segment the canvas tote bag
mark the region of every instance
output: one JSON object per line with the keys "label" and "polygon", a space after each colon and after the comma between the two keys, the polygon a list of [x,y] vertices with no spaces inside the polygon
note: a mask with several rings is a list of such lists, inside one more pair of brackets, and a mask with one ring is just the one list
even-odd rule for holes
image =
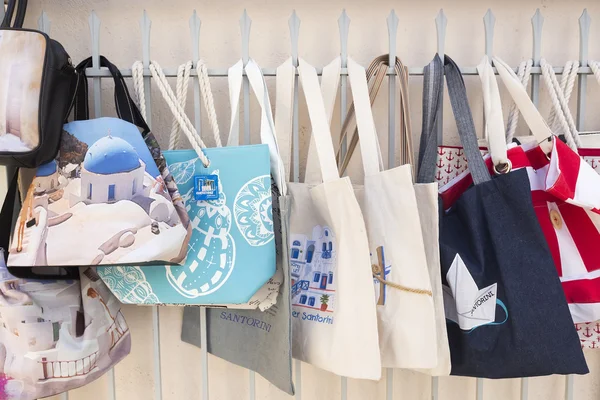
{"label": "canvas tote bag", "polygon": [[[533,202],[536,215],[549,247],[566,295],[574,322],[582,323],[600,320],[599,298],[600,289],[597,271],[600,267],[594,239],[600,232],[595,228],[599,219],[600,195],[597,189],[600,185],[600,176],[571,148],[554,135],[529,98],[523,87],[519,85],[514,74],[506,64],[496,57],[494,62],[504,83],[515,102],[518,106],[536,141],[508,150],[508,157],[514,169],[522,168],[526,169],[530,183]],[[446,208],[451,206],[456,199],[472,181],[470,174],[466,174],[443,191],[442,196]],[[577,143],[571,139],[570,145],[577,148]]]}
{"label": "canvas tote bag", "polygon": [[[437,183],[420,183],[413,186],[417,201],[420,224],[416,229],[422,231],[429,278],[433,296],[435,323],[435,342],[431,344],[431,349],[437,353],[437,364],[430,368],[422,369],[412,368],[424,373],[438,376],[450,374],[450,357],[444,312],[440,270],[438,234],[438,218]],[[397,57],[396,64],[396,71],[399,78],[401,123],[400,127],[401,143],[401,162],[409,163],[412,158],[412,150],[405,149],[410,146],[411,127],[408,106],[408,71]],[[325,105],[332,111],[335,98],[340,67],[339,63],[332,62],[323,69],[323,76],[321,85],[324,98],[333,98]],[[387,74],[387,58],[380,57],[372,63],[367,73],[370,91],[376,90],[380,80]],[[353,134],[352,143],[358,143],[357,126],[355,115],[356,104],[352,104],[342,128],[342,136]],[[352,146],[349,146],[344,160],[340,160],[342,170],[348,165]],[[374,276],[375,289],[377,293],[382,283]],[[385,68],[373,68],[374,63],[379,60]],[[378,312],[381,318],[383,308],[378,304]],[[386,358],[386,350],[381,350],[382,358]],[[370,92],[370,101],[374,101],[374,94]],[[380,317],[380,341],[382,336]],[[327,83],[335,79],[335,84]],[[375,146],[379,154],[379,145]],[[359,200],[364,198],[362,192]],[[369,184],[365,181],[365,187]],[[409,157],[406,153],[411,153]],[[372,78],[375,82],[371,83]]]}
{"label": "canvas tote bag", "polygon": [[[8,267],[59,266],[73,266],[133,264],[182,263],[186,257],[185,245],[189,235],[173,203],[158,165],[164,161],[151,133],[132,101],[118,69],[105,58],[100,57],[101,65],[109,68],[115,82],[115,97],[119,118],[104,118],[88,119],[87,98],[87,81],[83,72],[91,63],[91,59],[84,60],[76,69],[81,72],[75,98],[75,120],[64,125],[60,151],[56,159],[39,167],[35,178],[29,188],[15,227],[8,262]],[[77,245],[72,244],[72,237],[77,237]]]}
{"label": "canvas tote bag", "polygon": [[354,188],[363,212],[370,244],[372,271],[375,288],[378,318],[379,342],[383,367],[396,368],[431,368],[437,366],[436,334],[433,299],[415,194],[412,179],[412,169],[409,163],[383,172],[378,140],[372,115],[365,69],[349,57],[348,68],[354,101],[351,116],[355,117],[358,133],[364,176],[364,186]]}
{"label": "canvas tote bag", "polygon": [[[218,308],[207,308],[207,346],[210,353],[235,364],[255,371],[284,392],[294,395],[291,361],[291,316],[289,274],[289,261],[287,253],[287,227],[289,211],[289,201],[286,195],[286,186],[283,180],[279,189],[274,183],[273,198],[273,210],[275,237],[277,256],[277,271],[271,281],[280,282],[280,286],[270,286],[269,291],[275,290],[275,300],[261,302],[256,310],[226,310]],[[241,62],[230,68],[228,73],[232,107],[232,128],[238,129],[235,122],[237,115],[243,71],[245,71],[261,108],[261,129],[269,129],[260,136],[281,138],[279,131],[276,137],[270,103],[261,70],[253,60],[249,60],[245,68]],[[182,331],[182,340],[200,347],[200,316],[197,308],[187,307],[184,311]],[[290,62],[278,68],[277,87],[278,111],[280,97],[289,92],[285,86],[291,84],[293,89],[295,70]],[[288,113],[286,135],[291,133],[291,114]],[[278,196],[280,189],[282,194]]]}
{"label": "canvas tote bag", "polygon": [[[500,378],[588,372],[550,254],[533,210],[527,173],[526,169],[510,170],[510,163],[494,165],[497,172],[493,178],[479,152],[474,126],[468,104],[463,80],[458,68],[447,55],[444,69],[452,106],[462,144],[466,153],[474,186],[465,191],[449,210],[442,214],[440,224],[440,248],[446,312],[453,375]],[[435,172],[436,136],[429,136],[421,149],[422,172],[432,179]],[[437,56],[425,69],[426,88],[432,82],[435,87],[442,88],[442,61]],[[504,143],[504,128],[490,129],[487,118],[489,137],[500,132],[489,144]],[[500,157],[506,149],[492,145],[491,150]],[[431,102],[436,100],[425,92]],[[495,78],[488,83],[495,84]]]}
{"label": "canvas tote bag", "polygon": [[[208,150],[185,114],[157,63],[152,62],[150,68],[158,87],[194,150],[174,150],[164,153],[169,169],[178,187],[191,220],[192,234],[189,245],[189,256],[183,266],[165,266],[149,269],[123,266],[104,270],[102,275],[118,298],[137,304],[246,304],[251,298],[275,273],[275,250],[273,240],[272,216],[269,165],[269,149],[267,145],[248,146],[236,148],[216,148]],[[199,61],[199,83],[217,146],[221,145],[206,66]],[[137,287],[144,287],[144,299],[137,296]],[[264,261],[257,266],[254,259]],[[240,162],[249,164],[242,169]]]}
{"label": "canvas tote bag", "polygon": [[76,279],[22,279],[11,275],[4,262],[4,250],[0,251],[0,399],[31,400],[54,395],[78,388],[97,379],[130,353],[131,341],[129,329],[120,310],[121,306],[91,267],[75,268]]}
{"label": "canvas tote bag", "polygon": [[[340,375],[355,378],[378,380],[382,374],[378,341],[376,308],[373,291],[368,240],[362,214],[348,178],[339,178],[330,131],[315,69],[303,60],[299,60],[298,70],[306,99],[322,175],[323,183],[313,187],[306,184],[290,183],[288,187],[292,200],[290,219],[290,261],[292,273],[292,301],[293,353],[295,358]],[[358,316],[361,324],[355,323]]]}

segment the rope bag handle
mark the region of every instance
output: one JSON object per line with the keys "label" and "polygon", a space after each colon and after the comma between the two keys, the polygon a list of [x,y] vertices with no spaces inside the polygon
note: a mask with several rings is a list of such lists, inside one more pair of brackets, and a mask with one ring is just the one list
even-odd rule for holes
{"label": "rope bag handle", "polygon": [[[516,103],[513,101],[510,106],[509,111],[506,129],[506,142],[511,143],[514,137],[518,123],[519,117],[519,110]],[[533,59],[529,59],[521,62],[518,68],[517,76],[522,85],[526,88],[529,82],[531,74],[531,69],[533,65]]]}
{"label": "rope bag handle", "polygon": [[[183,132],[198,155],[204,167],[208,167],[211,163],[202,150],[207,148],[183,109],[176,96],[169,84],[166,77],[157,62],[151,61],[149,67],[150,71],[162,95]],[[211,89],[206,66],[203,61],[199,60],[197,64],[198,80],[200,90],[208,115],[217,148],[222,146],[220,136],[214,105],[214,101]],[[141,105],[145,103],[145,96],[143,88],[143,64],[137,60],[132,67],[132,72],[135,88]],[[146,115],[145,106],[142,111],[142,115]]]}
{"label": "rope bag handle", "polygon": [[563,74],[563,80],[565,83],[564,89],[559,83],[552,67],[545,59],[541,59],[540,64],[542,71],[542,76],[548,89],[553,108],[551,115],[552,121],[549,120],[549,125],[553,132],[556,132],[556,119],[557,117],[568,145],[572,149],[576,152],[578,148],[582,145],[574,120],[570,111],[565,93],[569,85],[569,78],[571,78],[574,86],[574,80],[577,75],[579,64],[574,69],[572,65],[571,70],[575,70],[574,75],[572,72],[565,77]]}
{"label": "rope bag handle", "polygon": [[[408,94],[408,69],[397,56],[394,67],[399,80],[400,99],[399,103],[400,107],[400,128],[401,164],[407,163],[413,164],[412,138]],[[340,174],[344,173],[359,140],[358,131],[355,115],[354,102],[350,107],[343,125],[340,137],[340,144],[345,138],[350,137],[346,153],[343,159],[341,159],[341,146],[339,147],[335,158],[340,166]],[[384,79],[387,75],[389,67],[389,55],[385,54],[374,59],[369,66],[366,72],[367,80],[370,88],[369,93],[371,107],[376,99]]]}

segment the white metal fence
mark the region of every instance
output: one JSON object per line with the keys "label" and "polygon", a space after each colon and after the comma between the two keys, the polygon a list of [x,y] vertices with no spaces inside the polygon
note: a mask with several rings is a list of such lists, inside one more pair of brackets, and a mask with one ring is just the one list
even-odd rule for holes
{"label": "white metal fence", "polygon": [[[474,380],[462,378],[431,378],[418,375],[405,375],[400,381],[394,378],[405,371],[386,369],[381,383],[358,387],[364,383],[344,378],[335,378],[328,373],[324,379],[339,379],[338,389],[330,389],[319,398],[336,400],[361,399],[460,399],[473,398],[480,400],[491,398],[506,399],[548,399],[548,395],[530,390],[530,378],[521,379],[517,388],[513,379],[508,389],[500,389],[507,381]],[[180,324],[170,324],[166,327],[160,321],[161,314],[168,313],[170,322],[181,320],[173,317],[174,309],[151,307],[153,353],[152,358],[152,377],[143,376],[135,382],[119,381],[119,385],[149,385],[153,387],[154,399],[160,400],[164,397],[208,400],[211,369],[209,363],[216,359],[206,353],[206,316],[204,308],[200,308],[202,330],[201,334],[202,348],[199,359],[201,377],[186,369],[179,370],[190,380],[199,381],[200,392],[178,394],[174,397],[164,395],[171,392],[171,388],[163,384],[162,356],[166,355],[161,347],[161,334],[168,333],[170,338],[179,338]],[[600,389],[593,381],[593,375],[600,373],[600,365],[597,354],[587,352],[592,377],[583,383],[589,386],[577,397],[573,376],[555,378],[546,382],[551,386],[546,393],[552,393],[552,398],[571,400],[600,399]],[[579,59],[580,63],[577,97],[577,126],[580,131],[585,129],[587,77],[592,72],[588,65],[588,45],[591,19],[585,9],[579,19],[580,37]],[[89,17],[90,39],[94,66],[86,73],[92,79],[94,116],[102,116],[101,81],[110,76],[106,68],[99,68],[100,19],[93,11]],[[537,105],[541,88],[539,84],[543,20],[542,15],[538,9],[531,19],[533,36],[532,53],[534,64],[532,69],[531,96]],[[312,367],[294,360],[294,371],[296,390],[295,399],[315,400],[318,390],[306,390],[306,380],[319,386],[318,372]],[[340,120],[344,121],[347,102],[347,71],[345,67],[350,19],[344,10],[338,20],[342,63]],[[389,70],[388,112],[388,165],[393,167],[395,160],[396,105],[394,69]],[[221,392],[215,399],[259,399],[291,398],[272,389],[257,394],[257,378],[252,371],[248,371],[247,393]],[[145,66],[144,81],[146,93],[150,93],[151,77],[148,67],[150,59],[151,21],[145,10],[140,18],[142,60]],[[117,399],[117,376],[112,369],[101,383],[109,389],[87,391],[84,395],[75,391],[71,398],[100,399]],[[298,107],[298,87],[296,83],[294,102],[292,180],[300,180],[300,169]],[[190,57],[194,60],[200,59],[201,21],[194,10],[189,22],[191,45]],[[251,20],[245,11],[240,19],[241,41],[241,53],[244,60],[249,58]],[[495,17],[489,9],[484,17],[485,53],[492,56],[493,48]],[[244,78],[243,93],[244,108],[243,139],[250,144],[250,98],[248,80]],[[437,52],[444,55],[447,19],[441,9],[434,22],[437,32]],[[393,10],[387,19],[390,59],[395,59],[398,19]],[[289,20],[292,58],[297,59],[300,20],[294,11]],[[198,86],[194,85],[194,118],[196,129],[201,130],[201,111]],[[37,20],[40,30],[50,33],[51,23],[45,12]],[[147,309],[125,306],[126,318],[137,313],[148,316]],[[209,77],[227,77],[226,68],[209,68]],[[234,377],[221,375],[218,384],[227,385],[244,375],[238,374]],[[152,98],[146,96],[148,123],[152,128]],[[132,328],[133,347],[139,334],[148,335],[147,331]],[[410,67],[410,76],[422,75],[423,67]],[[463,75],[476,75],[476,67],[461,68]],[[163,69],[168,77],[176,77],[176,66]],[[265,76],[275,76],[275,67],[262,69]],[[131,77],[131,69],[125,68],[120,71],[126,77]],[[169,363],[169,369],[179,367],[176,360]],[[70,394],[66,393],[57,398],[68,399]],[[555,68],[555,73],[562,74],[562,68]],[[544,387],[543,383],[534,385],[537,389]],[[558,384],[556,379],[564,379],[564,384]],[[220,369],[218,374],[225,374],[227,370]],[[429,380],[428,387],[424,386],[424,379]],[[401,387],[393,385],[398,382],[404,383]],[[421,106],[413,101],[412,107]],[[420,130],[416,122],[413,129]],[[408,385],[421,385],[411,389]]]}

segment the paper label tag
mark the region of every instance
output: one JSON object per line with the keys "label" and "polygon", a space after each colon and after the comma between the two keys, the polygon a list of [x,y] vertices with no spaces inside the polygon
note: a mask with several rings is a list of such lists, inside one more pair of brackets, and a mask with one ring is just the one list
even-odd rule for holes
{"label": "paper label tag", "polygon": [[219,198],[218,185],[218,175],[198,175],[194,177],[194,194],[196,200],[216,200]]}

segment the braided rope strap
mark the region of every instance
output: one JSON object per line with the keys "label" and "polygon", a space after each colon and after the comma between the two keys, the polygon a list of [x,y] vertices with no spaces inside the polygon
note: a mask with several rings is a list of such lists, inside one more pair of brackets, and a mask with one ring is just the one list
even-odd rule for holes
{"label": "braided rope strap", "polygon": [[595,77],[597,82],[600,84],[600,62],[596,61],[589,61],[588,64],[590,67]]}
{"label": "braided rope strap", "polygon": [[147,120],[145,97],[144,89],[143,74],[144,70],[143,65],[140,61],[136,61],[132,67],[132,78],[138,107],[143,118]]}
{"label": "braided rope strap", "polygon": [[[578,75],[579,61],[567,61],[564,67],[563,72],[561,79],[560,86],[561,92],[564,93],[565,99],[567,103],[569,102],[574,86],[575,81]],[[554,107],[552,107],[548,122],[549,125],[552,130],[555,131],[559,129],[557,115],[558,110]]]}
{"label": "braided rope strap", "polygon": [[553,106],[556,110],[560,110],[563,112],[557,112],[556,114],[562,127],[568,146],[575,151],[581,146],[581,142],[573,119],[563,92],[562,92],[554,71],[552,67],[545,59],[541,59],[540,64],[542,70],[542,74],[545,83],[548,87],[550,96]]}
{"label": "braided rope strap", "polygon": [[[178,67],[176,86],[176,96],[177,102],[181,107],[185,109],[187,98],[190,74],[193,66],[191,60]],[[171,132],[169,140],[169,150],[173,150],[179,146],[179,142],[181,129],[180,125],[174,116],[172,123]]]}
{"label": "braided rope strap", "polygon": [[[192,147],[196,152],[205,168],[210,165],[210,162],[202,150],[206,147],[189,120],[182,107],[177,103],[177,99],[170,86],[159,65],[152,61],[149,66],[153,78],[162,95],[174,116],[177,120],[190,143]],[[136,75],[141,71],[143,74],[143,67],[142,63],[138,61],[132,67]]]}
{"label": "braided rope strap", "polygon": [[[516,130],[519,118],[519,111],[517,106],[515,102],[513,101],[510,106],[507,124],[506,133],[506,142],[510,144],[513,140]],[[517,75],[520,81],[524,87],[527,87],[530,77],[531,73],[531,69],[533,65],[533,60],[529,59],[520,63]]]}
{"label": "braided rope strap", "polygon": [[432,291],[428,290],[412,288],[401,285],[381,278],[383,272],[380,266],[376,264],[372,264],[372,271],[373,277],[381,283],[396,289],[407,292],[418,294],[427,295],[432,297]]}

